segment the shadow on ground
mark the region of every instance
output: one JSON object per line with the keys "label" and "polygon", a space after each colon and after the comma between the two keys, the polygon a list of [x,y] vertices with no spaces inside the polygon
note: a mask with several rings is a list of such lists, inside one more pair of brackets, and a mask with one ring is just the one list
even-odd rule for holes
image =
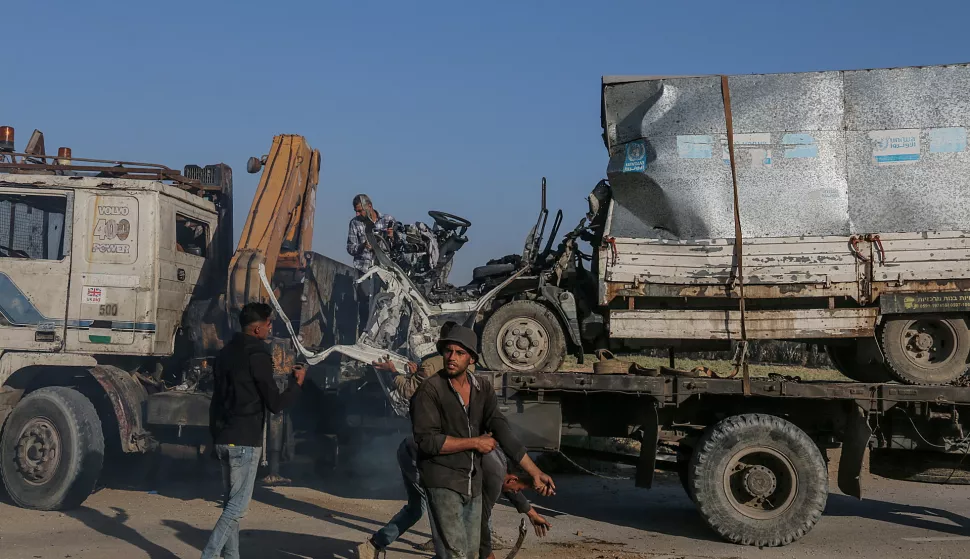
{"label": "shadow on ground", "polygon": [[152,542],[143,536],[137,531],[127,525],[130,515],[123,509],[112,506],[113,516],[108,515],[100,511],[86,507],[84,507],[65,513],[69,516],[81,522],[89,528],[107,536],[126,542],[145,552],[150,559],[178,559],[177,555],[166,549]]}
{"label": "shadow on ground", "polygon": [[[328,537],[273,530],[250,530],[244,528],[240,534],[240,548],[245,550],[245,556],[264,558],[285,558],[304,557],[318,559],[329,559],[333,558],[348,559],[357,557],[355,550],[357,543]],[[175,520],[163,520],[162,524],[175,532],[177,538],[201,552],[207,541],[210,532],[193,527],[185,522]]]}
{"label": "shadow on ground", "polygon": [[840,494],[830,494],[824,517],[860,517],[905,527],[930,530],[941,534],[970,537],[970,518],[948,511],[936,508],[903,504],[877,500],[860,500]]}

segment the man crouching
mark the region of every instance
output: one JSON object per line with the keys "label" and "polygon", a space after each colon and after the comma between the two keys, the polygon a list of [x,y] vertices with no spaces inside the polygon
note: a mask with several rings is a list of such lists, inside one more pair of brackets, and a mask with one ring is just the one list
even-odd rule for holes
{"label": "man crouching", "polygon": [[498,409],[498,401],[490,382],[468,373],[468,367],[477,360],[477,337],[473,331],[463,326],[455,326],[438,343],[438,349],[444,359],[444,368],[421,384],[410,403],[414,437],[418,450],[418,468],[427,492],[430,511],[440,535],[436,554],[439,559],[478,559],[482,516],[482,478],[481,457],[493,450],[498,442],[512,460],[518,463],[532,479],[534,490],[545,496],[554,494],[555,486],[551,478],[539,470],[511,431],[507,421]]}

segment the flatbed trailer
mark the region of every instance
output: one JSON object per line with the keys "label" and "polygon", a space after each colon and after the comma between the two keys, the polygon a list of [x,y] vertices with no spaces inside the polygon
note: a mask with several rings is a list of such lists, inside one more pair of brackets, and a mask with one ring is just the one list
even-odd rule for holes
{"label": "flatbed trailer", "polygon": [[861,475],[866,451],[933,451],[960,467],[970,448],[965,418],[970,416],[970,388],[951,386],[911,386],[888,383],[809,381],[778,375],[753,379],[696,377],[673,374],[650,376],[577,373],[491,373],[506,414],[530,448],[558,446],[562,425],[573,426],[591,436],[636,438],[642,443],[636,470],[636,486],[650,488],[657,468],[675,470],[706,523],[729,542],[761,546],[787,545],[810,531],[824,511],[829,485],[828,467],[825,449],[841,448],[837,480],[840,491],[855,498],[862,498]]}

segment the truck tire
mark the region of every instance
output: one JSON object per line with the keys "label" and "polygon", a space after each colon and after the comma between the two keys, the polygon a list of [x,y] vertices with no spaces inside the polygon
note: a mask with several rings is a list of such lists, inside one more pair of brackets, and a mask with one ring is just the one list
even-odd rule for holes
{"label": "truck tire", "polygon": [[40,510],[63,510],[77,507],[91,494],[99,477],[103,461],[104,445],[101,423],[93,404],[79,392],[65,387],[48,387],[34,391],[21,400],[8,417],[0,439],[0,474],[8,494],[15,503],[24,508]]}
{"label": "truck tire", "polygon": [[949,384],[962,376],[967,371],[967,361],[970,354],[970,330],[963,318],[926,315],[894,318],[887,321],[882,331],[882,343],[886,362],[893,377],[904,384],[927,385],[942,385]]}
{"label": "truck tire", "polygon": [[853,342],[848,345],[826,345],[825,350],[836,369],[845,376],[858,382],[869,383],[880,383],[889,382],[893,378],[887,366],[873,360],[866,362],[860,362],[858,347],[858,342]]}
{"label": "truck tire", "polygon": [[803,536],[812,529],[822,515],[828,495],[828,474],[826,464],[817,446],[801,429],[781,418],[763,414],[747,414],[726,418],[705,433],[693,455],[689,473],[693,497],[703,519],[728,542],[762,547],[787,545]]}
{"label": "truck tire", "polygon": [[566,340],[562,327],[554,314],[544,305],[531,301],[520,300],[507,303],[498,309],[487,321],[483,330],[481,345],[481,356],[489,369],[513,371],[522,373],[553,372],[559,369],[565,359],[566,349]]}

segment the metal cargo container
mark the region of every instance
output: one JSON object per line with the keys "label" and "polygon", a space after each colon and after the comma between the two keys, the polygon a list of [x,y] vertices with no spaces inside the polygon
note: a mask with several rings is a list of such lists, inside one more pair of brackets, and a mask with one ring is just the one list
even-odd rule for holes
{"label": "metal cargo container", "polygon": [[[970,65],[955,65],[893,69],[729,76],[742,229],[745,237],[815,236],[970,229],[970,156],[967,152],[967,129],[970,124]],[[608,77],[603,79],[603,127],[611,157],[608,170],[616,202],[611,228],[614,236],[683,239],[733,237],[732,185],[720,75],[701,77]]]}

